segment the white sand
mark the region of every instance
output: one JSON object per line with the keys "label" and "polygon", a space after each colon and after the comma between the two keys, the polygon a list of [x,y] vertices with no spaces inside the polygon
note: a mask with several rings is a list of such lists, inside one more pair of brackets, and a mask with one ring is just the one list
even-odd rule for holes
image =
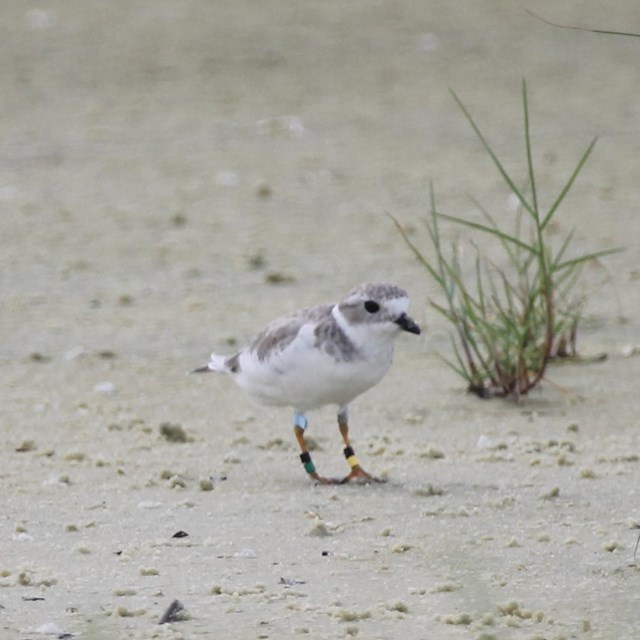
{"label": "white sand", "polygon": [[[0,638],[6,640],[77,634],[84,638],[271,638],[498,639],[630,638],[639,636],[640,571],[633,564],[640,446],[638,425],[640,358],[629,353],[640,344],[640,218],[638,210],[640,40],[551,28],[526,14],[525,6],[557,21],[640,33],[636,2],[379,2],[88,2],[5,3],[0,38],[0,292],[0,381],[4,448],[0,456]],[[397,237],[384,211],[416,224],[428,206],[427,181],[433,178],[443,210],[473,216],[472,193],[505,222],[511,215],[500,180],[447,91],[459,93],[510,168],[523,170],[520,80],[527,77],[540,188],[549,203],[594,135],[599,145],[558,217],[559,233],[576,226],[575,251],[627,246],[601,269],[587,268],[583,285],[590,298],[578,342],[583,354],[609,353],[605,363],[553,367],[549,383],[520,404],[472,398],[435,354],[448,352],[448,329],[426,303],[437,291]],[[352,430],[358,455],[371,472],[390,476],[383,486],[313,487],[297,459],[289,412],[256,410],[223,376],[185,377],[184,372],[205,362],[211,349],[231,351],[273,317],[300,305],[330,301],[361,280],[390,280],[410,290],[414,315],[428,330],[399,340],[395,365],[385,382],[352,405]],[[313,459],[326,475],[346,473],[333,411],[312,414],[310,432],[322,446]],[[158,620],[174,598],[184,605],[189,619],[159,627]],[[181,425],[191,441],[170,444],[159,433],[163,421]],[[202,492],[199,482],[211,477],[214,490]]]}

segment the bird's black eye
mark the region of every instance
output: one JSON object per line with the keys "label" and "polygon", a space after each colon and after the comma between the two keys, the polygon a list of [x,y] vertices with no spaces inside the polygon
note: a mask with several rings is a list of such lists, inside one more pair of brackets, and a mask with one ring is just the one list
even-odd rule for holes
{"label": "bird's black eye", "polygon": [[373,314],[378,312],[380,308],[380,306],[376,301],[372,300],[369,300],[365,301],[364,306],[367,312]]}

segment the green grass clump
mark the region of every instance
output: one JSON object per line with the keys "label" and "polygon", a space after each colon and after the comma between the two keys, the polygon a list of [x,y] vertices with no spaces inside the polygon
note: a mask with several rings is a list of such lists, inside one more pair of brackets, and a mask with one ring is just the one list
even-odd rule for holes
{"label": "green grass clump", "polygon": [[[540,207],[532,155],[526,82],[523,81],[524,134],[527,174],[524,187],[519,187],[498,158],[464,105],[454,92],[453,97],[472,127],[491,160],[519,204],[511,231],[500,228],[491,214],[480,206],[484,222],[477,222],[437,211],[433,186],[430,190],[430,213],[425,222],[433,252],[426,253],[419,249],[399,222],[391,216],[403,239],[444,293],[446,303],[431,302],[433,306],[450,321],[455,329],[453,339],[454,358],[445,361],[468,382],[468,390],[482,397],[505,396],[519,397],[535,387],[543,378],[547,365],[553,357],[576,356],[576,340],[583,300],[572,294],[584,263],[616,250],[606,250],[568,258],[567,252],[573,236],[573,230],[555,248],[550,238],[551,222],[597,142],[595,137],[580,158],[569,178],[546,211]],[[476,241],[474,273],[469,279],[464,277],[460,242],[454,241],[448,248],[443,245],[440,226],[443,221],[470,228],[486,238],[496,239],[503,250],[503,262],[493,261],[482,254]]]}

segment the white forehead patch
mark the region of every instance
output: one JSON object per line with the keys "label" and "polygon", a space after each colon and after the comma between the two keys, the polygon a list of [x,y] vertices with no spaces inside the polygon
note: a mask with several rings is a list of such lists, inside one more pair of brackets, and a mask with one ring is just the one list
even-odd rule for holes
{"label": "white forehead patch", "polygon": [[409,300],[407,296],[397,298],[389,299],[383,302],[384,306],[389,313],[393,315],[398,317],[404,313],[407,313],[409,308]]}

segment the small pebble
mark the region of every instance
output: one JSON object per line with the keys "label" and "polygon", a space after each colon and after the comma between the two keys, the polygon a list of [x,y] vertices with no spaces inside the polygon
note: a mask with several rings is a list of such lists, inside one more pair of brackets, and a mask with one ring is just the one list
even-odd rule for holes
{"label": "small pebble", "polygon": [[444,494],[444,490],[429,483],[429,484],[417,488],[412,490],[411,494],[415,496],[424,497],[428,497],[439,496]]}
{"label": "small pebble", "polygon": [[308,530],[306,535],[313,537],[324,537],[331,536],[332,533],[327,526],[324,521],[319,518],[317,518],[311,528]]}
{"label": "small pebble", "polygon": [[39,634],[56,636],[57,637],[66,637],[65,632],[53,622],[49,622],[43,624],[36,628],[32,630],[32,633]]}
{"label": "small pebble", "polygon": [[240,177],[236,172],[228,170],[219,171],[216,175],[216,182],[219,186],[228,187],[237,187],[240,183]]}
{"label": "small pebble", "polygon": [[13,536],[12,537],[13,540],[20,542],[29,542],[34,540],[33,536],[25,532],[20,532]]}
{"label": "small pebble", "polygon": [[204,478],[199,481],[199,487],[201,491],[211,491],[214,489],[214,485],[210,478]]}
{"label": "small pebble", "polygon": [[443,451],[431,445],[429,445],[419,453],[419,457],[423,458],[432,459],[441,459],[445,457],[445,455]]}
{"label": "small pebble", "polygon": [[94,391],[99,393],[110,394],[114,393],[116,389],[115,384],[110,381],[106,381],[99,383],[94,386]]}
{"label": "small pebble", "polygon": [[173,475],[175,476],[171,477],[168,484],[170,488],[186,488],[187,484],[186,480],[182,477],[178,475]]}
{"label": "small pebble", "polygon": [[519,610],[519,604],[515,601],[510,601],[506,603],[498,606],[498,611],[503,615],[516,615]]}
{"label": "small pebble", "polygon": [[83,355],[84,355],[85,351],[84,347],[78,346],[67,351],[64,355],[64,361],[72,361],[78,358]]}
{"label": "small pebble", "polygon": [[466,626],[471,624],[472,620],[471,616],[466,613],[460,613],[460,614],[445,616],[443,619],[443,623],[451,625],[462,625]]}
{"label": "small pebble", "polygon": [[159,508],[163,506],[162,502],[147,500],[143,500],[138,503],[137,507],[140,509],[154,509]]}
{"label": "small pebble", "polygon": [[137,617],[145,615],[148,611],[145,609],[129,609],[123,606],[119,606],[115,611],[116,615],[120,617]]}

